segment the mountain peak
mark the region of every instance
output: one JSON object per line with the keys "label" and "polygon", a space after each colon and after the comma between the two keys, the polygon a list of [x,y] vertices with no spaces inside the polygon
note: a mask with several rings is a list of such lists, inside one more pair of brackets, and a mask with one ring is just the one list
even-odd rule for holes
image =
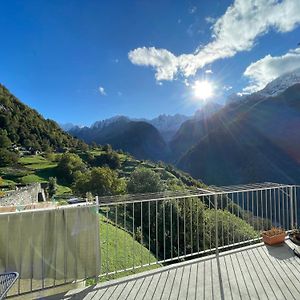
{"label": "mountain peak", "polygon": [[288,72],[280,76],[269,83],[267,84],[265,88],[260,91],[254,94],[257,94],[264,97],[273,97],[278,95],[283,92],[288,88],[294,85],[295,84],[300,83],[300,68],[299,68],[289,72]]}
{"label": "mountain peak", "polygon": [[128,117],[121,115],[117,115],[110,118],[104,120],[98,121],[97,121],[91,125],[91,128],[96,128],[100,129],[110,125],[110,124],[118,122],[126,122],[126,123],[130,122],[130,119]]}

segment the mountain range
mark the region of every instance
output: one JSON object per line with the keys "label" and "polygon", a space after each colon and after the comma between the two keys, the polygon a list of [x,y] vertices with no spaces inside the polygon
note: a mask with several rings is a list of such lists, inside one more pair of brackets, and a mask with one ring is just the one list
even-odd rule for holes
{"label": "mountain range", "polygon": [[183,124],[192,120],[203,120],[208,118],[221,109],[221,105],[214,103],[208,103],[196,112],[193,117],[177,114],[172,116],[170,115],[161,115],[156,118],[150,120],[144,119],[131,119],[125,116],[115,116],[105,120],[97,121],[89,127],[84,127],[74,126],[67,131],[77,138],[81,139],[90,144],[94,142],[98,144],[111,144],[114,149],[121,149],[130,153],[140,159],[162,160],[166,162],[173,162],[174,156],[170,149],[171,142],[174,137]]}
{"label": "mountain range", "polygon": [[[138,118],[130,118],[125,116],[119,115],[103,120],[97,121],[90,126],[91,130],[97,128],[98,130],[118,121],[119,119],[123,119],[125,118],[132,121],[140,121],[145,122],[154,126],[158,130],[165,141],[168,143],[180,127],[182,123],[192,118],[192,117],[180,114],[170,115],[162,114],[157,117],[152,119]],[[64,124],[60,124],[61,128],[67,131],[73,131],[75,128],[77,131],[80,129],[88,126],[79,126],[72,123],[66,123]]]}
{"label": "mountain range", "polygon": [[[155,160],[161,159],[173,163],[196,178],[200,179],[209,184],[230,184],[265,181],[296,182],[300,180],[300,130],[300,69],[283,75],[271,82],[262,90],[249,95],[232,96],[224,107],[212,102],[207,105],[190,117],[180,115],[172,116],[163,115],[153,120],[132,120],[128,118],[119,116],[113,119],[97,122],[90,128],[77,128],[75,133],[72,128],[70,133],[88,142],[98,137],[96,141],[100,143],[107,142],[142,158],[147,158]],[[112,124],[126,120],[126,126],[122,129]],[[123,130],[130,124],[131,130],[124,135]],[[146,127],[152,134],[142,134]],[[119,134],[112,134],[116,129]],[[170,135],[166,134],[169,128]],[[135,132],[141,133],[137,136]]]}
{"label": "mountain range", "polygon": [[25,105],[10,93],[4,86],[0,85],[0,135],[3,141],[9,140],[13,143],[38,150],[47,151],[51,149],[82,147],[86,146],[80,139],[88,143],[111,144],[114,149],[121,149],[135,156],[139,159],[161,160],[171,163],[208,184],[220,185],[268,181],[295,183],[300,181],[300,70],[286,74],[271,82],[262,90],[249,95],[243,95],[231,100],[224,106],[211,102],[204,106],[191,117],[180,115],[171,116],[163,115],[151,120],[137,119],[131,119],[125,116],[116,116],[106,120],[95,122],[91,127],[80,127],[69,124],[69,134],[60,129],[54,121],[44,119],[39,113]]}
{"label": "mountain range", "polygon": [[141,121],[133,121],[126,117],[122,116],[118,116],[107,120],[96,122],[90,127],[74,127],[68,132],[77,138],[81,139],[88,143],[94,142],[98,144],[110,144],[115,149],[121,149],[133,155],[139,159],[162,160],[168,160],[168,148],[166,143],[156,128],[147,122]]}
{"label": "mountain range", "polygon": [[[297,72],[283,75],[269,84],[261,91],[250,95],[244,96],[240,99],[227,105],[206,122],[193,122],[183,124],[180,130],[176,135],[176,141],[173,140],[175,151],[181,145],[181,152],[178,157],[177,166],[186,171],[196,178],[200,178],[207,183],[216,184],[232,184],[267,181],[292,183],[299,182],[300,177],[300,78]],[[183,150],[182,144],[186,146]]]}

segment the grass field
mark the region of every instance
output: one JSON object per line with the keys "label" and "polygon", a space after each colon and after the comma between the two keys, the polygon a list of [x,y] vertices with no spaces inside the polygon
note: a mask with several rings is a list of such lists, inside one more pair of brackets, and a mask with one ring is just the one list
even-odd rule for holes
{"label": "grass field", "polygon": [[[44,157],[40,155],[28,155],[20,158],[18,162],[18,166],[14,167],[0,168],[0,175],[3,179],[3,184],[7,185],[11,185],[19,183],[24,184],[48,182],[49,177],[56,177],[56,171],[57,163],[51,161]],[[58,184],[57,189],[57,196],[70,193],[71,189],[66,186]]]}
{"label": "grass field", "polygon": [[[122,277],[153,269],[160,267],[160,265],[153,265],[137,268],[137,266],[144,265],[151,263],[156,262],[155,256],[145,247],[132,238],[130,234],[121,228],[116,226],[112,222],[107,220],[104,216],[100,215],[100,230],[101,264],[101,274],[105,276],[100,276],[100,281],[105,281]],[[107,275],[106,274],[125,269],[132,268],[135,264],[135,269],[118,273]],[[89,280],[87,284],[94,284],[95,280]]]}

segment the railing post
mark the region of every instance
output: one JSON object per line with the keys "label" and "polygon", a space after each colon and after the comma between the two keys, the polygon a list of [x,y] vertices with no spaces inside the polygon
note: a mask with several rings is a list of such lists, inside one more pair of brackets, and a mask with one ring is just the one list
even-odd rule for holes
{"label": "railing post", "polygon": [[290,190],[290,202],[291,212],[290,210],[291,218],[291,229],[294,229],[294,208],[293,193],[293,188],[291,185]]}
{"label": "railing post", "polygon": [[214,195],[214,199],[215,215],[215,244],[216,254],[217,258],[219,256],[218,241],[219,237],[218,236],[218,214],[217,210],[218,208],[217,199],[217,195]]}

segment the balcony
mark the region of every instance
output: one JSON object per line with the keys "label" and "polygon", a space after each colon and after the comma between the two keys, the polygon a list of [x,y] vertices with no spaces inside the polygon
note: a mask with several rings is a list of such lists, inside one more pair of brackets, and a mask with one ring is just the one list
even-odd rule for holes
{"label": "balcony", "polygon": [[[273,247],[267,247],[262,244],[260,238],[260,232],[274,226],[283,227],[287,232],[297,227],[299,215],[298,186],[268,183],[227,187],[211,187],[206,190],[112,197],[97,198],[95,203],[47,209],[0,214],[0,240],[5,246],[0,252],[0,272],[15,271],[20,272],[20,278],[8,296],[17,299],[34,299],[51,295],[49,299],[265,299],[300,299],[300,262],[293,252],[294,245],[288,239],[284,245]],[[78,289],[73,289],[80,284],[85,286]]]}

